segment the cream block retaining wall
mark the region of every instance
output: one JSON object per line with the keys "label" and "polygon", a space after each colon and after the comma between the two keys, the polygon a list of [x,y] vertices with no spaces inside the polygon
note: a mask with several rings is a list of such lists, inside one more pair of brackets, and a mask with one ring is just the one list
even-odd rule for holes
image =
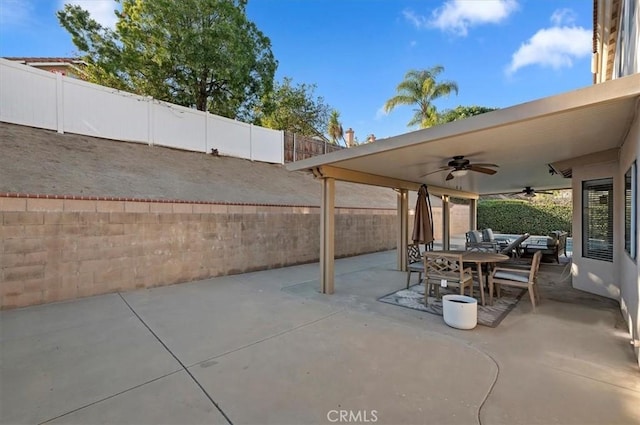
{"label": "cream block retaining wall", "polygon": [[[319,207],[296,206],[238,205],[127,200],[85,199],[20,196],[0,196],[0,309],[13,308],[112,292],[166,285],[225,275],[317,261],[319,250]],[[396,209],[360,209],[336,208],[336,256],[340,257],[396,248]]]}

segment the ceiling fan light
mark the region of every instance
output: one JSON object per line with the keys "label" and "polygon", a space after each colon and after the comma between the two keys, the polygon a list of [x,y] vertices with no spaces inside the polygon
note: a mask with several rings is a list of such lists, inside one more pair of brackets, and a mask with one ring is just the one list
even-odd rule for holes
{"label": "ceiling fan light", "polygon": [[455,170],[451,171],[451,174],[456,177],[461,177],[467,175],[468,171],[469,170],[463,169],[458,169],[460,170]]}

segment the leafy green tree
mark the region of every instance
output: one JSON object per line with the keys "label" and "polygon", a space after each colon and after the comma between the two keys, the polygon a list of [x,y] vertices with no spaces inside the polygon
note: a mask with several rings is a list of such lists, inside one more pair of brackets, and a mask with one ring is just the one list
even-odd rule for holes
{"label": "leafy green tree", "polygon": [[272,89],[277,63],[271,51],[270,40],[245,16],[246,0],[116,0],[122,4],[122,11],[114,11],[118,19],[114,30],[102,26],[90,17],[89,13],[78,6],[66,5],[57,14],[60,24],[72,35],[72,40],[89,65],[82,72],[87,80],[117,88],[233,118],[249,120],[258,101]]}
{"label": "leafy green tree", "polygon": [[344,138],[344,131],[341,123],[339,119],[340,114],[337,110],[333,110],[330,114],[327,130],[331,143],[335,144],[339,144],[339,140]]}
{"label": "leafy green tree", "polygon": [[499,108],[494,108],[478,106],[463,106],[461,105],[453,109],[449,109],[442,112],[439,116],[439,123],[446,123],[462,119],[492,111],[496,110]]}
{"label": "leafy green tree", "polygon": [[285,130],[302,135],[324,137],[331,109],[325,102],[323,98],[314,94],[316,86],[312,84],[301,84],[293,85],[291,78],[285,77],[281,83],[276,83],[273,91],[265,96],[257,110],[255,123],[262,126],[279,130]]}
{"label": "leafy green tree", "polygon": [[447,96],[452,92],[458,93],[458,88],[457,83],[450,81],[437,82],[438,76],[444,71],[444,67],[440,66],[435,66],[431,68],[423,70],[411,70],[406,73],[404,79],[396,88],[397,95],[387,100],[384,106],[385,112],[389,112],[396,107],[401,105],[416,106],[414,115],[408,124],[409,128],[418,125],[422,128],[427,128],[439,123],[439,118],[436,107],[433,102],[439,98]]}

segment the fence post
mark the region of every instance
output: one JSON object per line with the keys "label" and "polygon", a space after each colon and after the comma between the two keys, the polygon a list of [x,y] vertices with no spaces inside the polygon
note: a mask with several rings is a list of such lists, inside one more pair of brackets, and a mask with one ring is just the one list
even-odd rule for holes
{"label": "fence post", "polygon": [[146,97],[147,103],[147,117],[148,121],[147,138],[147,142],[149,146],[153,146],[154,142],[154,137],[153,132],[154,124],[153,119],[154,121],[153,106],[153,97],[149,96]]}
{"label": "fence post", "polygon": [[294,131],[293,136],[293,162],[297,161],[297,151],[296,138],[296,134]]}
{"label": "fence post", "polygon": [[250,160],[252,161],[254,160],[253,155],[253,142],[254,144],[253,135],[253,124],[250,124],[249,130],[250,150]]}
{"label": "fence post", "polygon": [[281,148],[281,164],[283,164],[284,165],[286,163],[285,156],[284,141],[285,143],[285,134],[284,130],[280,130],[281,142],[280,144]]}
{"label": "fence post", "polygon": [[64,131],[64,102],[63,77],[60,73],[56,73],[56,100],[57,132],[63,135]]}
{"label": "fence post", "polygon": [[205,119],[204,128],[204,152],[205,154],[209,153],[208,144],[208,112],[206,109],[204,112],[204,121]]}

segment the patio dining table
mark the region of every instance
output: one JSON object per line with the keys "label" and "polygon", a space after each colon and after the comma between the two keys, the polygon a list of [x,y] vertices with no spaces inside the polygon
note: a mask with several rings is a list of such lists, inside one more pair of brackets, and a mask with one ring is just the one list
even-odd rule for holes
{"label": "patio dining table", "polygon": [[[493,252],[471,251],[460,251],[452,250],[447,252],[461,254],[464,262],[471,262],[476,264],[478,276],[480,291],[481,304],[485,306],[484,281],[485,278],[482,269],[482,264],[492,264],[508,260],[510,257],[507,255]],[[492,298],[493,288],[489,286],[490,296],[490,304],[492,304],[493,296]]]}

